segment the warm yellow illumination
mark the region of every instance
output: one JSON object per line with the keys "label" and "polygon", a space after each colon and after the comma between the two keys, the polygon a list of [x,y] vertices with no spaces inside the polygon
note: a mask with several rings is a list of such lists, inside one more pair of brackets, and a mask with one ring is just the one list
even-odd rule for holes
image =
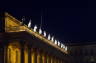
{"label": "warm yellow illumination", "polygon": [[51,63],[53,63],[53,57],[51,57]]}
{"label": "warm yellow illumination", "polygon": [[44,62],[46,61],[44,53],[42,53],[42,63],[46,63]]}
{"label": "warm yellow illumination", "polygon": [[28,63],[28,50],[27,46],[25,46],[24,55],[24,62],[27,63]]}
{"label": "warm yellow illumination", "polygon": [[[8,32],[20,32],[25,31],[31,34],[37,38],[43,40],[41,41],[47,43],[47,44],[52,46],[53,47],[63,52],[64,53],[68,54],[67,50],[62,49],[62,46],[59,46],[59,47],[53,43],[51,42],[54,42],[54,37],[50,37],[52,38],[49,40],[44,37],[45,36],[39,35],[42,34],[42,29],[39,33],[41,34],[38,34],[37,30],[37,26],[34,26],[34,29],[29,29],[28,26],[24,25],[26,24],[22,25],[21,26],[22,21],[21,23],[20,21],[16,19],[12,16],[7,13],[5,13],[5,17],[6,15],[5,20],[5,31]],[[46,34],[45,35],[46,37]],[[56,41],[56,43],[57,43],[57,42]],[[59,45],[59,44],[58,43],[58,45]],[[61,48],[60,49],[60,47],[61,47]]]}
{"label": "warm yellow illumination", "polygon": [[20,58],[21,60],[20,53],[20,49],[19,49],[17,44],[10,44],[8,45],[7,54],[7,59],[8,63],[20,63]]}
{"label": "warm yellow illumination", "polygon": [[31,63],[36,63],[36,53],[34,49],[32,49],[31,56],[32,60],[31,58]]}
{"label": "warm yellow illumination", "polygon": [[37,63],[40,63],[41,59],[41,56],[39,51],[37,51]]}
{"label": "warm yellow illumination", "polygon": [[49,63],[49,56],[47,54],[46,58],[46,62]]}

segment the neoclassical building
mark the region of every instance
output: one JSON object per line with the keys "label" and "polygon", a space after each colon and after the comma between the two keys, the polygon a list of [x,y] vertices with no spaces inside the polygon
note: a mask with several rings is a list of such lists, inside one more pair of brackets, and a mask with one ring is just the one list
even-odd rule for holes
{"label": "neoclassical building", "polygon": [[57,44],[53,44],[55,43],[53,42],[52,41],[47,39],[47,37],[44,37],[43,34],[39,34],[36,30],[34,33],[34,29],[30,28],[26,25],[24,24],[20,21],[15,18],[9,14],[7,13],[1,13],[0,16],[0,63],[68,63],[69,59],[68,58],[68,51],[66,49],[65,50],[63,46],[61,47],[60,43],[59,46],[57,41]]}

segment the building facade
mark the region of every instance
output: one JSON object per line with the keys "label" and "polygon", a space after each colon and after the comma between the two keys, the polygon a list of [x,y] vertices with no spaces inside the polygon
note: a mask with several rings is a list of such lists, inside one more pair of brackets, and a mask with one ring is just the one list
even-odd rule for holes
{"label": "building facade", "polygon": [[80,42],[82,43],[72,43],[68,46],[69,48],[70,62],[73,63],[96,63],[96,43],[94,42],[88,42],[84,43]]}
{"label": "building facade", "polygon": [[37,33],[39,32],[34,32],[33,29],[29,28],[24,24],[9,14],[7,13],[1,13],[0,22],[0,63],[69,63],[68,54],[68,52],[62,48],[59,48],[61,47],[54,44],[49,40],[48,40],[43,36],[39,34]]}

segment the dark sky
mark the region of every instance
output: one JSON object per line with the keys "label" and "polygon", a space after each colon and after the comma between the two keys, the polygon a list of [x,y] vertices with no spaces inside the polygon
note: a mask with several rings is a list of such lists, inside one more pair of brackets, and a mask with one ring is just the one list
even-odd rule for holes
{"label": "dark sky", "polygon": [[69,42],[67,41],[74,42],[85,42],[96,41],[96,9],[93,3],[94,2],[86,1],[54,1],[56,2],[52,1],[45,2],[43,1],[44,2],[37,1],[39,2],[29,1],[19,1],[19,3],[14,1],[15,2],[11,4],[11,1],[10,4],[6,3],[6,5],[2,5],[0,9],[4,9],[2,10],[10,13],[10,14],[14,16],[18,19],[21,20],[22,16],[25,16],[26,18],[26,22],[25,20],[26,25],[28,23],[30,18],[32,19],[32,27],[36,24],[37,24],[39,28],[41,20],[40,18],[42,14],[43,17],[43,21],[42,26],[43,30],[45,30],[48,32],[46,33],[51,33],[51,35],[55,36],[55,37],[63,42]]}

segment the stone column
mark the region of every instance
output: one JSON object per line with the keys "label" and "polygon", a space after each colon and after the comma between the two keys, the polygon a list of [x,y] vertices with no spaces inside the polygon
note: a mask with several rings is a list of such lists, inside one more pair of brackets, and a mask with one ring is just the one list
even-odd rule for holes
{"label": "stone column", "polygon": [[54,63],[56,63],[56,57],[54,57]]}
{"label": "stone column", "polygon": [[37,50],[37,63],[42,63],[41,60],[41,55],[40,50]]}
{"label": "stone column", "polygon": [[51,55],[51,63],[53,63],[53,57]]}
{"label": "stone column", "polygon": [[27,45],[24,45],[24,63],[28,63],[28,58],[29,60],[28,55],[28,50],[29,52]]}
{"label": "stone column", "polygon": [[49,56],[50,55],[46,54],[46,63],[49,63]]}
{"label": "stone column", "polygon": [[59,57],[57,61],[59,63],[61,63],[59,61]]}
{"label": "stone column", "polygon": [[42,53],[42,63],[46,63],[47,62],[46,55],[43,51]]}
{"label": "stone column", "polygon": [[35,48],[31,48],[31,63],[37,63],[37,58],[36,55],[37,57],[36,50]]}

